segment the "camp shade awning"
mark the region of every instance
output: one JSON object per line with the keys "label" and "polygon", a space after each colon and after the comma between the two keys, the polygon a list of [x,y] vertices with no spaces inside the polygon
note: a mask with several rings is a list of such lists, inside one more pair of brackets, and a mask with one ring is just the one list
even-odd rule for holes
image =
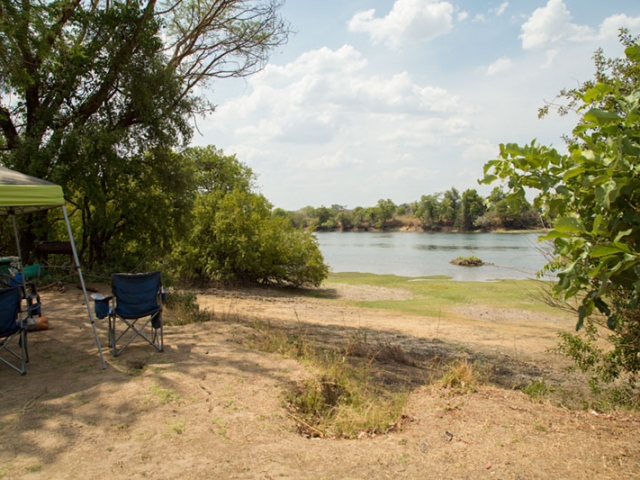
{"label": "camp shade awning", "polygon": [[65,206],[65,202],[62,187],[51,182],[26,175],[9,169],[4,167],[0,167],[0,215],[12,215]]}
{"label": "camp shade awning", "polygon": [[[22,257],[17,226],[15,218],[17,214],[27,213],[55,208],[61,208],[63,213],[68,235],[72,250],[76,271],[80,281],[84,296],[85,303],[100,357],[102,368],[107,368],[102,352],[101,346],[91,308],[90,303],[69,221],[62,187],[51,182],[23,174],[0,166],[0,215],[11,216],[15,235],[20,266],[22,270]],[[23,287],[27,288],[22,275]]]}

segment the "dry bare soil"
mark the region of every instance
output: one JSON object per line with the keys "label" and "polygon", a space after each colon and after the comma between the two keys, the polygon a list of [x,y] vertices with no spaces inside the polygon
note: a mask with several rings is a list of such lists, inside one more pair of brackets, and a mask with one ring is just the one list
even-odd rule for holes
{"label": "dry bare soil", "polygon": [[[556,343],[555,331],[573,327],[572,318],[485,307],[460,308],[443,319],[412,316],[350,306],[349,300],[406,298],[407,291],[327,284],[316,295],[270,290],[208,291],[199,296],[200,305],[215,313],[213,322],[165,328],[165,351],[161,353],[136,343],[115,359],[104,347],[107,368],[103,371],[80,291],[70,284],[64,292],[52,288],[41,295],[51,329],[29,334],[30,361],[26,377],[0,366],[0,478],[51,479],[65,478],[244,479],[375,479],[394,478],[607,479],[640,478],[640,415],[626,411],[600,413],[586,409],[570,409],[532,400],[516,388],[539,378],[558,388],[575,388],[574,379],[562,371],[563,361],[545,351]],[[247,348],[245,340],[255,332],[250,323],[259,320],[307,335],[315,341],[341,347],[357,338],[398,347],[415,361],[412,367],[381,363],[379,371],[413,383],[401,430],[355,439],[308,438],[300,433],[284,405],[284,393],[291,384],[310,375],[308,364]],[[429,364],[457,357],[467,358],[489,368],[492,383],[460,396],[433,385]],[[106,322],[96,322],[101,342],[106,343]]]}

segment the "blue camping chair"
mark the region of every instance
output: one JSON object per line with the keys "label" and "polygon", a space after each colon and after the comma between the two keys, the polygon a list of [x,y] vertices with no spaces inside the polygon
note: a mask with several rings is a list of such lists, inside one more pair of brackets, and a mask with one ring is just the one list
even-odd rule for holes
{"label": "blue camping chair", "polygon": [[[28,363],[27,336],[27,321],[19,319],[22,297],[22,293],[19,287],[0,288],[0,354],[7,352],[8,355],[0,356],[1,361],[22,375],[26,374],[26,363]],[[20,352],[19,354],[12,342],[17,339]],[[15,365],[16,359],[20,362],[20,366]]]}
{"label": "blue camping chair", "polygon": [[[140,337],[159,351],[163,351],[162,298],[164,294],[160,271],[140,274],[115,274],[111,275],[112,296],[104,297],[93,295],[95,312],[98,318],[109,317],[109,346],[112,347],[114,356],[118,356],[134,339]],[[117,332],[117,326],[118,322],[122,322],[123,332]],[[150,326],[150,333],[146,330]],[[119,348],[117,344],[123,342]],[[127,338],[123,340],[126,334]]]}
{"label": "blue camping chair", "polygon": [[31,282],[24,282],[21,271],[14,275],[0,273],[0,287],[17,287],[20,289],[22,297],[26,302],[27,308],[27,319],[35,324],[35,317],[39,317],[42,315],[41,308],[40,297],[37,291],[35,283]]}

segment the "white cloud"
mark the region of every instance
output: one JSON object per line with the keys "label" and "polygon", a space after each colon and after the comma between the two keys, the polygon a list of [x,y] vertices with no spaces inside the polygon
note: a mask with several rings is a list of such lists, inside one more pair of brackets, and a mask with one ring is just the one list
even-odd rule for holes
{"label": "white cloud", "polygon": [[469,16],[468,12],[464,11],[458,13],[457,18],[458,21],[461,22],[467,19]]}
{"label": "white cloud", "polygon": [[403,167],[396,170],[384,172],[381,176],[384,186],[384,181],[388,181],[390,179],[405,181],[410,181],[421,180],[425,178],[429,175],[438,172],[433,170],[424,168],[414,167]]}
{"label": "white cloud", "polygon": [[349,30],[355,32],[368,33],[372,42],[376,44],[383,44],[396,49],[406,42],[413,42],[421,40],[428,40],[447,33],[452,29],[453,14],[455,9],[451,3],[437,0],[396,0],[390,12],[385,17],[375,17],[376,11],[372,9],[356,13],[348,23]]}
{"label": "white cloud", "polygon": [[486,75],[495,75],[499,73],[507,70],[512,67],[512,61],[506,57],[502,57],[491,64],[487,67],[486,71]]}
{"label": "white cloud", "polygon": [[498,16],[500,16],[505,12],[509,5],[509,2],[504,2],[496,9],[495,10],[495,14]]}
{"label": "white cloud", "polygon": [[620,28],[623,27],[627,28],[632,31],[636,31],[640,30],[640,17],[630,17],[624,14],[619,14],[608,17],[604,20],[600,26],[598,38],[605,39],[617,38]]}
{"label": "white cloud", "polygon": [[553,49],[547,51],[545,55],[546,57],[546,62],[541,65],[541,69],[543,69],[543,70],[552,68],[554,65],[555,60],[558,56],[560,51]]}
{"label": "white cloud", "polygon": [[339,151],[330,155],[323,155],[309,159],[303,160],[300,162],[296,162],[296,166],[303,166],[310,170],[334,170],[343,168],[349,165],[358,165],[364,163],[361,159],[353,157],[349,154],[342,151]]}
{"label": "white cloud", "polygon": [[223,128],[234,128],[233,133],[247,139],[298,144],[327,144],[340,135],[347,135],[354,122],[374,119],[379,124],[400,115],[405,119],[410,115],[446,117],[465,110],[458,97],[439,87],[419,84],[406,72],[384,77],[367,73],[360,53],[350,46],[344,46],[334,51],[325,48],[305,53],[292,62],[284,66],[268,66],[263,75],[251,79],[252,92],[232,100],[219,107],[211,120]]}
{"label": "white cloud", "polygon": [[526,22],[522,26],[522,33],[519,37],[522,41],[522,45],[524,49],[544,48],[556,43],[564,41],[580,42],[594,39],[595,33],[592,28],[571,23],[571,14],[562,0],[549,0],[546,6],[536,9]]}
{"label": "white cloud", "polygon": [[464,160],[475,160],[486,161],[497,157],[500,149],[495,145],[487,140],[469,139],[464,139],[459,142],[459,145],[463,147],[462,155],[461,155]]}
{"label": "white cloud", "polygon": [[404,115],[397,115],[383,120],[376,119],[376,123],[384,126],[384,131],[380,134],[379,143],[387,145],[394,145],[400,149],[411,148],[420,149],[430,147],[439,147],[451,142],[451,138],[455,138],[468,132],[471,125],[467,119],[458,117],[445,118],[431,117],[417,118]]}

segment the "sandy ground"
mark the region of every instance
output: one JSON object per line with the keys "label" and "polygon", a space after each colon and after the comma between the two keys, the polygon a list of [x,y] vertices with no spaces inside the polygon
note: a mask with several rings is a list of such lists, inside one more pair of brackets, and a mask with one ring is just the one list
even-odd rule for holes
{"label": "sandy ground", "polygon": [[[97,349],[79,291],[69,285],[64,293],[54,289],[43,292],[43,304],[51,329],[29,334],[30,363],[26,377],[0,366],[0,478],[51,479],[63,478],[246,479],[377,479],[394,478],[607,479],[640,478],[640,414],[625,411],[603,414],[585,410],[572,410],[535,402],[514,388],[540,376],[552,382],[571,383],[558,359],[545,351],[555,344],[555,331],[572,326],[572,319],[476,305],[473,309],[460,306],[448,320],[407,316],[349,306],[348,299],[406,298],[407,291],[327,285],[318,298],[270,290],[216,291],[202,292],[199,304],[215,313],[215,320],[202,324],[165,328],[165,351],[160,354],[147,345],[133,344],[117,359],[104,348],[107,369],[101,370]],[[310,374],[300,362],[244,348],[243,341],[252,331],[248,322],[258,319],[289,329],[300,329],[320,342],[337,345],[364,334],[371,340],[399,345],[418,362],[427,363],[435,358],[460,356],[486,362],[493,369],[494,384],[479,388],[476,392],[452,397],[439,389],[417,381],[405,411],[407,421],[401,431],[358,440],[314,439],[301,436],[283,404],[283,393],[290,384]],[[106,323],[97,321],[100,340],[106,344]]]}

